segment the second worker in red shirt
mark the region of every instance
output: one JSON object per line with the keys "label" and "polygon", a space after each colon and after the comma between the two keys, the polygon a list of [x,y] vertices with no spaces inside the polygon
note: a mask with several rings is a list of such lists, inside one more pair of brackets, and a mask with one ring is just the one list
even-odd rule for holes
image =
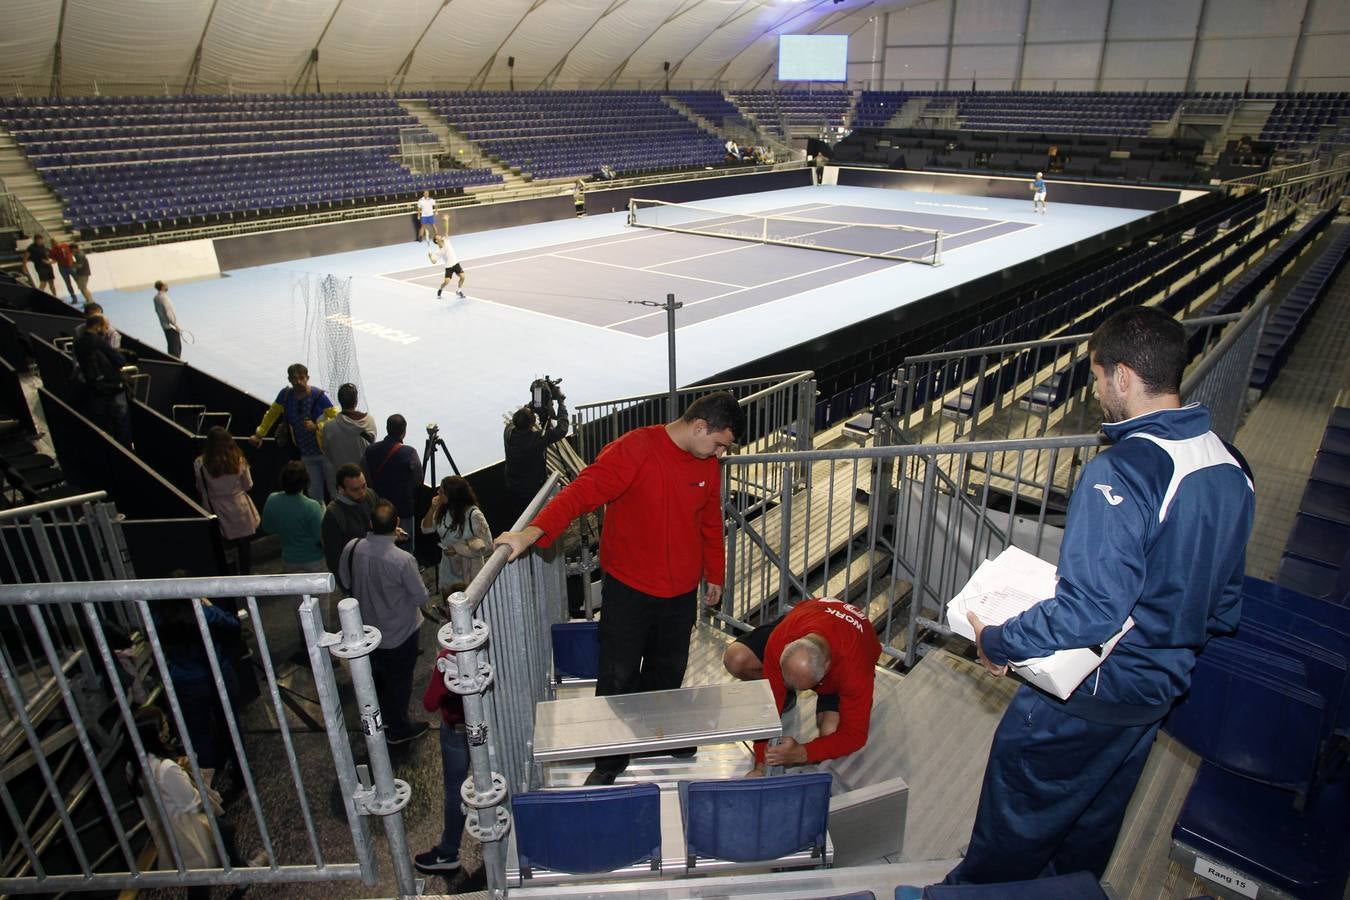
{"label": "second worker in red shirt", "polygon": [[[634,429],[611,443],[520,532],[504,532],[495,542],[512,547],[512,560],[534,544],[545,547],[556,541],[572,520],[606,504],[599,559],[604,572],[596,696],[608,696],[681,687],[688,659],[690,633],[696,620],[696,593],[701,581],[707,584],[703,602],[711,607],[721,602],[725,557],[718,460],[740,436],[743,417],[735,397],[724,391],[698,398],[676,422]],[[611,784],[628,765],[628,756],[600,757],[586,784]]]}

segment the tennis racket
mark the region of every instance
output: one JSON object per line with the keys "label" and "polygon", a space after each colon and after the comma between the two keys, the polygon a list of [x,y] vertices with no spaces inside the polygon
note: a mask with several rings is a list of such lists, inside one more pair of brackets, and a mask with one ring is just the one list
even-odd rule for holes
{"label": "tennis racket", "polygon": [[179,329],[179,333],[181,340],[185,343],[190,345],[195,344],[195,337],[192,332],[184,329]]}

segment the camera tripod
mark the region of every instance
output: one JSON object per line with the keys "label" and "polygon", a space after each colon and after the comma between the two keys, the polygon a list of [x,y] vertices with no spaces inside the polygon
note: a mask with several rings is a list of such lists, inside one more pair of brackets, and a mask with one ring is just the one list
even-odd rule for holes
{"label": "camera tripod", "polygon": [[427,438],[423,453],[423,482],[427,482],[428,474],[433,489],[439,486],[439,481],[436,474],[436,461],[435,452],[437,448],[443,453],[451,469],[457,477],[461,474],[451,454],[445,441],[440,437],[438,426],[433,424],[427,426]]}

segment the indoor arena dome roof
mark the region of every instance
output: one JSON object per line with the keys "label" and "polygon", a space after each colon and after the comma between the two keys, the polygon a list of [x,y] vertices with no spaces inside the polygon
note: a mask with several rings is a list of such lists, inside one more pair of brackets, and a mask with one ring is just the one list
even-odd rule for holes
{"label": "indoor arena dome roof", "polygon": [[[375,0],[7,0],[5,17],[9,25],[0,41],[0,73],[8,82],[4,93],[44,94],[58,73],[61,94],[313,90],[334,91],[506,88],[511,74],[517,89],[664,86],[664,63],[669,61],[672,89],[771,86],[779,33],[855,33],[881,12],[917,4],[921,0],[402,0],[396,4]],[[308,65],[317,49],[317,67]]]}

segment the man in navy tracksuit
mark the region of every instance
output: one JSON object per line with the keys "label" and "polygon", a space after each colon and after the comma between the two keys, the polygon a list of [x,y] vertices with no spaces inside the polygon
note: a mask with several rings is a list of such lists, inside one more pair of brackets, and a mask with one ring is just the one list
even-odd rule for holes
{"label": "man in navy tracksuit", "polygon": [[1254,495],[1245,461],[1210,430],[1209,410],[1198,404],[1181,407],[1178,387],[1186,360],[1184,330],[1161,311],[1135,307],[1112,316],[1095,331],[1089,344],[1096,389],[1112,445],[1088,463],[1070,502],[1054,597],[999,626],[986,626],[971,614],[981,661],[993,675],[1005,674],[1008,661],[1042,657],[1061,649],[1089,647],[1108,641],[1131,615],[1136,623],[1102,664],[1064,703],[1027,685],[1021,686],[997,729],[986,770],[971,842],[965,859],[946,878],[947,883],[997,883],[1085,871],[1102,878],[1129,802],[1161,720],[1188,686],[1195,655],[1211,635],[1232,632],[1238,623],[1246,544],[1253,519]]}

